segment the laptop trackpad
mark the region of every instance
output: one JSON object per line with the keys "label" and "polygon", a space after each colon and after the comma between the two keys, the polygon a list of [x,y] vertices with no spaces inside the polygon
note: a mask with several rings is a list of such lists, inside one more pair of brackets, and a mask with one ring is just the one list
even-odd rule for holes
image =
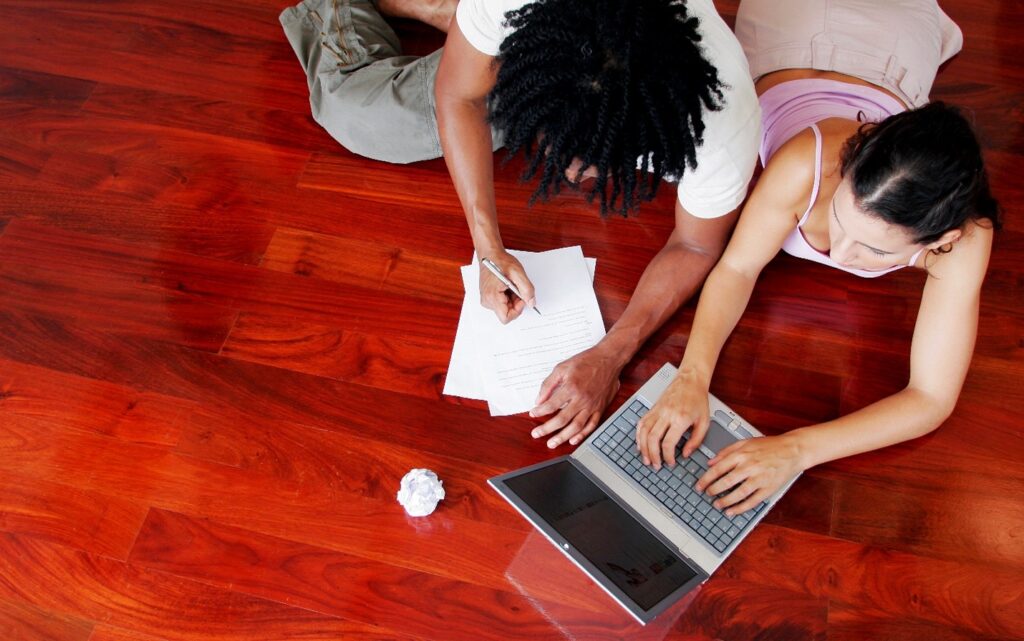
{"label": "laptop trackpad", "polygon": [[729,432],[715,420],[711,420],[709,429],[704,439],[702,444],[716,454],[724,448],[740,439]]}

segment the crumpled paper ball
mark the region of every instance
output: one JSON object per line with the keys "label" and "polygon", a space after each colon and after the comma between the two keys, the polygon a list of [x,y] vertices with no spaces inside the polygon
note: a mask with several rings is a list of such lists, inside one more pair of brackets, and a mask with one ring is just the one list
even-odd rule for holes
{"label": "crumpled paper ball", "polygon": [[439,501],[444,498],[445,494],[442,483],[432,470],[417,468],[410,471],[401,479],[400,488],[397,494],[397,500],[404,508],[408,515],[417,517],[430,515],[435,509]]}

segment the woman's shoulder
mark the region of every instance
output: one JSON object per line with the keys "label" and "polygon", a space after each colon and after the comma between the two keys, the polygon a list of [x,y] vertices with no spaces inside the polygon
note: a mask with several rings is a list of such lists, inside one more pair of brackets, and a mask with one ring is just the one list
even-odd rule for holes
{"label": "woman's shoulder", "polygon": [[970,221],[966,224],[960,238],[943,248],[938,252],[924,251],[913,266],[926,270],[931,278],[946,282],[957,287],[964,287],[974,283],[978,288],[986,273],[992,248],[995,232],[992,227],[983,223]]}
{"label": "woman's shoulder", "polygon": [[816,136],[811,129],[807,128],[796,134],[783,144],[769,160],[758,182],[757,188],[768,193],[772,201],[786,204],[788,210],[798,211],[797,218],[801,215],[807,204],[813,188],[818,169],[818,165]]}

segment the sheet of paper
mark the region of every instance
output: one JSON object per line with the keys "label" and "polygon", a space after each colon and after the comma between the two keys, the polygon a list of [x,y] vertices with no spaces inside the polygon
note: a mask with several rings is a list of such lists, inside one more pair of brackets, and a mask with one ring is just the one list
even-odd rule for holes
{"label": "sheet of paper", "polygon": [[[473,341],[468,324],[467,308],[471,305],[479,305],[479,288],[475,282],[471,288],[467,287],[453,345],[451,358],[442,394],[478,400],[486,400],[484,387],[480,372],[480,360],[475,357]],[[593,284],[596,268],[596,258],[585,257],[590,280]],[[518,255],[532,252],[513,252]]]}
{"label": "sheet of paper", "polygon": [[[603,337],[605,331],[590,277],[580,248],[576,246],[541,253],[517,255],[534,285],[537,306],[544,315],[528,311],[507,325],[502,325],[491,311],[477,304],[469,306],[466,312],[476,358],[480,364],[479,374],[492,415],[498,416],[524,412],[533,407],[541,384],[556,364],[593,345]],[[478,281],[478,263],[462,268],[464,285],[470,292]]]}

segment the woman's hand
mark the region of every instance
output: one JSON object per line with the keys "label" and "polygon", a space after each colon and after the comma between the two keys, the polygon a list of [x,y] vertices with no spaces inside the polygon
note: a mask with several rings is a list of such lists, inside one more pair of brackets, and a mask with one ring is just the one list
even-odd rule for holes
{"label": "woman's hand", "polygon": [[644,463],[660,469],[662,461],[671,466],[676,464],[676,448],[686,431],[692,427],[692,433],[683,450],[683,456],[687,457],[698,448],[708,430],[709,422],[708,382],[694,372],[681,369],[654,406],[638,423],[637,444]]}
{"label": "woman's hand", "polygon": [[704,491],[713,496],[729,491],[726,495],[716,500],[713,506],[731,516],[747,511],[770,496],[804,469],[802,462],[799,438],[794,432],[786,435],[746,439],[736,442],[720,451],[709,463],[709,469],[698,481],[695,486],[698,491]]}

